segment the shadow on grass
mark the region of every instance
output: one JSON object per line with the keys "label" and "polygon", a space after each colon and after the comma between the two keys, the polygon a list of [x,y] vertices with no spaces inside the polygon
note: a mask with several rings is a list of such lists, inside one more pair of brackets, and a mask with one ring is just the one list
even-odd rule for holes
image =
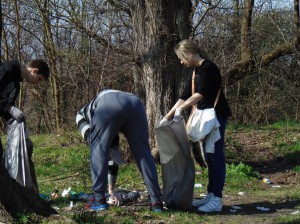
{"label": "shadow on grass", "polygon": [[295,167],[300,165],[300,151],[295,151],[293,152],[287,153],[287,154],[283,156],[279,156],[273,159],[260,161],[245,161],[244,163],[251,166],[255,171],[257,171],[262,172],[266,174],[270,174],[279,172],[283,172],[294,169]]}
{"label": "shadow on grass", "polygon": [[[296,207],[300,205],[300,200],[293,200],[291,201],[286,201],[277,203],[273,203],[266,201],[265,201],[254,203],[235,204],[235,206],[237,206],[241,208],[239,209],[235,209],[231,206],[223,206],[222,212],[207,213],[204,214],[206,215],[217,215],[215,214],[222,215],[251,215],[266,214],[270,214],[278,212],[278,210],[287,210],[286,215],[292,213],[294,209],[298,209]],[[196,213],[200,215],[205,213],[197,212],[197,208],[193,207],[191,211],[191,212]],[[261,207],[270,209],[267,211],[263,211],[257,208],[263,208]]]}

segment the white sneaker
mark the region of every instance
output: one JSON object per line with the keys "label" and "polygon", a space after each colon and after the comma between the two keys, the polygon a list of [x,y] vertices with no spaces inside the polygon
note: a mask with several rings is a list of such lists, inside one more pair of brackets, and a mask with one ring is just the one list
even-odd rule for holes
{"label": "white sneaker", "polygon": [[199,200],[193,200],[193,207],[199,207],[209,202],[212,197],[215,197],[213,193],[208,193],[205,197]]}
{"label": "white sneaker", "polygon": [[198,208],[198,211],[207,213],[212,212],[218,212],[222,211],[222,198],[216,197],[215,196],[211,198],[209,202],[202,206]]}

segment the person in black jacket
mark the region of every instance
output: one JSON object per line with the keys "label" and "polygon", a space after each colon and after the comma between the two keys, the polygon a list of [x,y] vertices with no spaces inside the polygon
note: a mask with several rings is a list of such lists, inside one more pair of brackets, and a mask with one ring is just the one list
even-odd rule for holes
{"label": "person in black jacket", "polygon": [[207,189],[208,195],[193,206],[197,206],[199,211],[204,212],[213,212],[222,210],[222,191],[224,186],[226,169],[224,155],[224,138],[225,130],[228,118],[231,114],[231,112],[224,94],[222,90],[222,77],[218,68],[206,55],[193,40],[183,40],[175,46],[175,51],[181,63],[189,67],[194,67],[195,77],[195,92],[192,96],[192,73],[186,81],[183,93],[180,98],[173,107],[161,121],[159,125],[167,125],[173,117],[174,122],[180,118],[183,110],[197,103],[197,108],[200,109],[213,108],[219,91],[220,89],[220,94],[215,109],[220,126],[219,129],[221,137],[215,144],[215,153],[207,153],[204,146],[204,155],[208,167],[209,179],[209,183]]}
{"label": "person in black jacket", "polygon": [[[24,113],[18,108],[15,106],[15,102],[20,91],[20,83],[24,80],[32,84],[36,84],[44,80],[47,80],[49,76],[49,68],[46,62],[42,60],[32,60],[30,63],[21,65],[17,60],[12,60],[10,61],[6,61],[0,64],[0,117],[7,121],[14,119],[20,122],[24,121],[25,119]],[[0,138],[0,161],[2,161],[3,151],[2,143]],[[32,147],[28,147],[28,152],[31,162],[32,151],[29,150],[34,148]],[[32,142],[28,142],[28,146],[31,146]]]}

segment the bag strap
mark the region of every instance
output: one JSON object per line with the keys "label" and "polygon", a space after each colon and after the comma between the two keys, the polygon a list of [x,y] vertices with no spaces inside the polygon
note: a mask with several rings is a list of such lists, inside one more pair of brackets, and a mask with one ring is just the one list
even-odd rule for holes
{"label": "bag strap", "polygon": [[217,94],[214,104],[214,108],[215,108],[218,102],[219,97],[220,95],[221,87],[220,87]]}
{"label": "bag strap", "polygon": [[[195,91],[195,66],[193,71],[192,78],[192,95],[194,95]],[[197,103],[193,105],[192,106],[192,110],[193,112],[196,108],[197,110]]]}
{"label": "bag strap", "polygon": [[[194,68],[192,78],[192,95],[194,95],[195,91],[195,66]],[[214,104],[214,108],[215,108],[218,102],[220,94],[221,88],[222,87],[220,87],[217,94]],[[196,109],[197,109],[197,104],[194,104],[193,106],[193,110]]]}

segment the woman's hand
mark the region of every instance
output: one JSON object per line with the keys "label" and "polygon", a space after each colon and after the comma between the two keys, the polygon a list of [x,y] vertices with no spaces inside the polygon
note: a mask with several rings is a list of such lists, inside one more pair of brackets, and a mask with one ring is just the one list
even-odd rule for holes
{"label": "woman's hand", "polygon": [[169,121],[165,116],[159,123],[159,126],[165,126],[169,124],[170,123],[170,119]]}
{"label": "woman's hand", "polygon": [[182,114],[183,109],[179,108],[176,108],[175,113],[173,119],[173,121],[178,122],[182,120],[183,118],[181,114]]}

